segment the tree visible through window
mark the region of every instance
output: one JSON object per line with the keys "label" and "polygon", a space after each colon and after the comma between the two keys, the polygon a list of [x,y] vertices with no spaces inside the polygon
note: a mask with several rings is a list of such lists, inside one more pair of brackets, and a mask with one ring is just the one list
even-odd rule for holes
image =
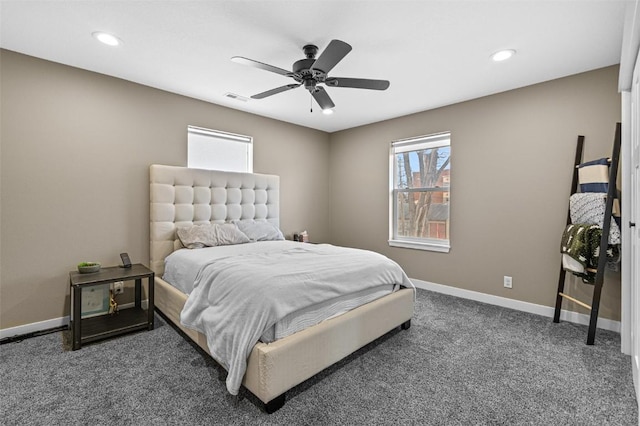
{"label": "tree visible through window", "polygon": [[449,251],[449,220],[451,165],[450,133],[445,133],[393,142],[391,150],[392,185],[391,198],[392,216],[390,234],[390,244],[397,246]]}

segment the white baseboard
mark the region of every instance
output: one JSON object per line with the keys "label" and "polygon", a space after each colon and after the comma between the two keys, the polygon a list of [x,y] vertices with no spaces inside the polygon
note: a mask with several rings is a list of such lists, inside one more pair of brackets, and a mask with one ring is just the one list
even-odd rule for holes
{"label": "white baseboard", "polygon": [[[439,284],[429,282],[416,279],[410,279],[418,289],[419,288],[435,292],[472,300],[539,315],[551,318],[553,318],[556,308],[507,298]],[[579,313],[562,309],[560,318],[561,320],[583,325],[588,325],[590,319],[589,315]],[[620,334],[621,322],[603,318],[598,318],[597,324],[597,328],[616,332]]]}
{"label": "white baseboard", "polygon": [[[415,279],[410,279],[416,287],[427,290],[499,306],[507,308],[544,316],[551,318],[554,316],[554,309],[555,308],[473,291]],[[0,329],[0,339],[8,338],[46,330],[68,325],[70,321],[68,316],[42,321],[4,329]],[[565,310],[561,310],[561,320],[583,325],[589,325],[589,315]],[[620,333],[621,322],[599,317],[597,327],[603,329]],[[134,307],[134,302],[126,304],[119,305],[120,310]],[[148,300],[142,300],[142,307],[146,309],[148,305]]]}
{"label": "white baseboard", "polygon": [[[20,336],[41,331],[48,330],[69,325],[70,321],[70,317],[68,316],[61,317],[52,319],[3,329],[0,329],[0,339]],[[118,309],[126,309],[134,307],[134,302],[124,304],[120,304]],[[148,306],[148,300],[141,300],[141,306],[146,310]]]}
{"label": "white baseboard", "polygon": [[69,316],[65,316],[44,321],[37,322],[9,328],[0,329],[0,339],[20,336],[32,333],[69,325]]}

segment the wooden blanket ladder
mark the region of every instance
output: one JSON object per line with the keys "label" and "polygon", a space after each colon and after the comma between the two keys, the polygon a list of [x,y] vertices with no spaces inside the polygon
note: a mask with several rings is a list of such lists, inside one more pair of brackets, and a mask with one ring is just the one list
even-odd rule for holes
{"label": "wooden blanket ladder", "polygon": [[[562,300],[567,299],[591,311],[586,345],[594,345],[601,293],[607,260],[606,256],[614,201],[617,195],[616,185],[621,145],[621,123],[617,123],[615,133],[612,155],[609,162],[609,175],[604,217],[597,268],[589,271],[596,274],[591,305],[583,302],[564,293],[565,279],[567,272],[561,265],[560,269],[556,302],[553,322],[558,323],[560,319]],[[584,141],[584,136],[578,136],[573,175],[570,195],[578,191],[578,174],[579,166],[582,162],[582,157]],[[567,225],[571,224],[570,210],[567,215]]]}

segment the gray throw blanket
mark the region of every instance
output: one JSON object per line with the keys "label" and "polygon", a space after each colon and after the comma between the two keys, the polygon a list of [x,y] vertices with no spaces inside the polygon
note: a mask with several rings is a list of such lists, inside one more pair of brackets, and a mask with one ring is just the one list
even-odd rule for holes
{"label": "gray throw blanket", "polygon": [[302,244],[296,247],[272,253],[254,253],[218,259],[204,266],[199,272],[193,289],[181,314],[181,323],[206,335],[210,353],[228,372],[226,383],[228,391],[235,396],[238,392],[246,369],[247,360],[253,347],[265,330],[290,313],[330,299],[387,284],[398,284],[405,287],[414,287],[405,273],[395,262],[380,254],[368,251],[326,245]]}
{"label": "gray throw blanket", "polygon": [[[597,225],[602,229],[603,225],[606,203],[606,194],[598,193],[576,193],[570,196],[570,212],[571,222],[576,224]],[[621,236],[619,227],[615,221],[611,219],[609,238],[609,244],[621,244]]]}

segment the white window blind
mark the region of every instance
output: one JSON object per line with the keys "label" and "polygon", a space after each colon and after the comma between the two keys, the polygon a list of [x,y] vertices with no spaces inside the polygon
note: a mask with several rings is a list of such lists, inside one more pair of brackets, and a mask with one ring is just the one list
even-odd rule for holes
{"label": "white window blind", "polygon": [[240,172],[253,172],[253,150],[252,137],[224,132],[193,126],[188,126],[188,160],[187,164],[189,168],[194,168]]}

